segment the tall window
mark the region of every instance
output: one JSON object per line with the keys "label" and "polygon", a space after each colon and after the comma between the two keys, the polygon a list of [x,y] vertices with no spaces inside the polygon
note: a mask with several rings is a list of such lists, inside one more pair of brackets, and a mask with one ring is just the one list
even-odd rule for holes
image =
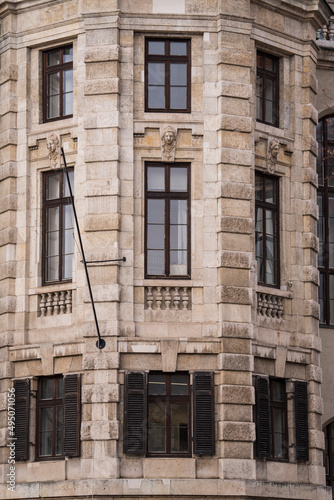
{"label": "tall window", "polygon": [[[50,172],[44,174],[43,191],[43,283],[45,284],[68,281],[72,280],[72,264],[74,249],[74,239],[73,235],[74,227],[73,209],[72,208],[67,180],[65,172],[60,171]],[[74,185],[74,174],[73,169],[69,169],[69,173],[72,190]]]}
{"label": "tall window", "polygon": [[318,183],[318,202],[319,210],[318,231],[319,243],[318,266],[320,273],[319,300],[320,306],[320,324],[324,326],[334,325],[334,117],[327,117],[319,122],[317,129],[318,151],[317,163]]}
{"label": "tall window", "polygon": [[257,172],[255,178],[255,238],[257,269],[258,283],[262,285],[279,287],[279,183],[278,178]]}
{"label": "tall window", "polygon": [[49,121],[69,117],[73,114],[73,46],[67,46],[60,48],[53,49],[43,53],[43,74],[44,78],[43,97],[43,113],[44,121]]}
{"label": "tall window", "polygon": [[146,164],[146,171],[146,277],[190,277],[190,166],[183,164]]}
{"label": "tall window", "polygon": [[191,94],[190,91],[191,86],[190,79],[190,40],[174,39],[159,39],[146,39],[145,72],[145,106],[147,111],[172,111],[185,112],[190,111]]}
{"label": "tall window", "polygon": [[[191,390],[189,373],[183,372],[168,373],[158,372],[152,372],[148,374],[141,372],[126,372],[124,388],[124,426],[123,433],[125,454],[156,456],[191,456],[191,442],[193,446],[193,453],[197,455],[213,455],[215,451],[215,418],[214,395],[214,381],[212,372],[193,372],[193,386]],[[193,409],[191,410],[191,395]]]}
{"label": "tall window", "polygon": [[324,465],[326,473],[326,482],[327,486],[331,486],[333,498],[334,498],[334,422],[333,422],[324,427],[325,442],[324,461]]}
{"label": "tall window", "polygon": [[279,104],[278,95],[278,79],[279,59],[276,57],[269,54],[258,51],[257,54],[257,64],[256,87],[256,116],[258,121],[263,122],[278,127],[279,114],[278,113]]}
{"label": "tall window", "polygon": [[256,449],[258,458],[270,458],[278,460],[287,460],[288,456],[287,414],[287,407],[285,385],[285,381],[278,379],[269,379],[262,377],[257,377],[256,382]]}
{"label": "tall window", "polygon": [[[79,456],[80,446],[80,376],[76,374],[71,375],[48,377],[42,377],[39,381],[36,405],[37,409],[36,430],[36,457],[40,460],[44,460],[52,458],[60,458],[66,456]],[[22,427],[22,422],[18,422],[20,430]],[[23,420],[24,414],[19,416]]]}

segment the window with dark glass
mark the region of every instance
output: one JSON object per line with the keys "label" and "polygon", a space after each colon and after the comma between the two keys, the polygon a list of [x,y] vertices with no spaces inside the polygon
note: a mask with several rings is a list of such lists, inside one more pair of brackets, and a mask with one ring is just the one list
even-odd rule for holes
{"label": "window with dark glass", "polygon": [[63,377],[51,377],[49,378],[41,378],[39,382],[39,386],[37,403],[38,407],[38,417],[37,427],[38,431],[37,440],[37,454],[38,458],[63,456]]}
{"label": "window with dark glass", "polygon": [[278,111],[279,107],[278,79],[279,59],[276,57],[266,53],[258,51],[257,54],[257,64],[256,87],[256,117],[258,121],[278,127],[279,123],[279,115]]}
{"label": "window with dark glass", "polygon": [[146,269],[146,277],[190,277],[190,166],[183,164],[146,164],[146,259],[145,263]]}
{"label": "window with dark glass", "polygon": [[268,286],[279,286],[279,181],[277,177],[267,175],[257,172],[255,178],[255,249],[257,264],[257,270],[258,284]]}
{"label": "window with dark glass", "polygon": [[[74,224],[73,211],[66,174],[62,171],[46,172],[43,177],[43,283],[45,284],[69,281],[72,279],[72,264],[74,249]],[[69,174],[72,191],[74,186],[74,173],[73,169],[69,169]]]}
{"label": "window with dark glass", "polygon": [[288,459],[288,445],[287,422],[287,405],[285,384],[285,380],[275,379],[270,379],[263,377],[256,377],[256,453],[258,458],[270,458],[278,460],[284,460]]}
{"label": "window with dark glass", "polygon": [[43,74],[44,78],[43,95],[43,109],[44,121],[49,121],[69,117],[73,115],[73,48],[71,45],[64,47],[50,50],[43,53]]}
{"label": "window with dark glass", "polygon": [[160,372],[126,372],[124,387],[124,426],[123,430],[124,454],[156,456],[190,456],[193,447],[193,453],[197,455],[213,455],[215,451],[215,418],[214,395],[214,381],[212,372],[194,372],[192,391],[191,391],[189,374],[185,372],[166,373]]}
{"label": "window with dark glass", "polygon": [[171,374],[157,373],[150,373],[148,379],[148,444],[147,448],[148,454],[189,454],[190,450],[190,399],[189,376],[187,373],[175,373]]}
{"label": "window with dark glass", "polygon": [[190,75],[190,40],[178,39],[146,39],[145,68],[145,107],[147,111],[170,111],[185,112],[190,111],[191,92]]}
{"label": "window with dark glass", "polygon": [[324,459],[324,465],[326,473],[326,485],[332,487],[332,496],[334,499],[334,422],[329,423],[324,429],[325,442]]}
{"label": "window with dark glass", "polygon": [[318,185],[318,204],[319,208],[318,231],[319,242],[318,265],[320,276],[319,290],[320,316],[320,325],[327,326],[334,325],[334,116],[329,116],[320,121],[317,127],[318,154],[317,161]]}

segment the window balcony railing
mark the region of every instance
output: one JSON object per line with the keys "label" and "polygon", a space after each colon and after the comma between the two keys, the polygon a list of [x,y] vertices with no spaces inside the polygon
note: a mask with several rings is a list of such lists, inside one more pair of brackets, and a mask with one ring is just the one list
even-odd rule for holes
{"label": "window balcony railing", "polygon": [[59,291],[43,293],[39,294],[39,304],[40,316],[53,316],[57,315],[68,314],[72,312],[72,289],[67,291]]}
{"label": "window balcony railing", "polygon": [[175,286],[147,286],[145,289],[145,309],[150,310],[191,310],[191,287]]}
{"label": "window balcony railing", "polygon": [[258,316],[265,318],[272,318],[276,319],[281,320],[283,316],[283,297],[274,294],[259,292],[257,292],[257,312]]}

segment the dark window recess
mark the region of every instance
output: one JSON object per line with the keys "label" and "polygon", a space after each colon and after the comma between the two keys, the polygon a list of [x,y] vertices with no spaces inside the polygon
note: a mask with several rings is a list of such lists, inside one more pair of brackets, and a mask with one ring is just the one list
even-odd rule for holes
{"label": "dark window recess", "polygon": [[279,181],[277,177],[271,176],[256,172],[255,179],[255,251],[257,263],[257,276],[259,285],[279,287]]}
{"label": "dark window recess", "polygon": [[28,460],[29,456],[29,430],[30,396],[30,379],[26,379],[22,380],[14,380],[15,398],[15,425],[14,429],[15,447],[15,460]]}
{"label": "dark window recess", "polygon": [[256,117],[258,121],[278,127],[279,125],[279,82],[278,78],[279,60],[277,57],[258,51],[257,54],[257,64],[256,87]]}
{"label": "dark window recess", "polygon": [[308,428],[308,403],[307,382],[301,381],[295,381],[295,414],[296,436],[296,457],[298,462],[304,462],[309,460],[309,451]]}
{"label": "dark window recess", "polygon": [[70,44],[69,46],[58,48],[43,52],[43,116],[44,122],[71,117],[73,114],[73,48]]}
{"label": "dark window recess", "polygon": [[[63,171],[58,171],[54,172],[48,172],[43,175],[43,284],[67,282],[72,281],[72,265],[74,250],[74,223],[73,210],[66,175]],[[72,193],[74,188],[74,173],[73,169],[69,169],[69,174],[71,185]]]}
{"label": "dark window recess", "polygon": [[324,465],[326,473],[326,485],[332,487],[332,496],[334,499],[334,422],[329,423],[324,429],[325,442],[324,459]]}
{"label": "dark window recess", "polygon": [[320,278],[318,293],[318,297],[320,305],[320,326],[334,326],[334,116],[324,118],[320,121],[317,127],[318,154],[317,161],[318,185],[318,204],[319,208],[318,231],[319,244],[318,263]]}
{"label": "dark window recess", "polygon": [[256,431],[256,454],[258,458],[280,460],[286,461],[288,458],[288,444],[287,421],[287,406],[285,384],[285,380],[275,379],[270,379],[262,377],[256,377],[255,385],[256,391],[256,404],[255,409]]}
{"label": "dark window recess", "polygon": [[[152,372],[147,375],[142,372],[130,372],[125,375],[124,414],[124,453],[129,454],[155,456],[191,456],[191,388],[189,382],[189,374],[184,372],[167,373],[157,372]],[[194,413],[194,433],[194,453],[202,455],[214,454],[214,411],[213,374],[208,372],[194,373]]]}
{"label": "dark window recess", "polygon": [[167,277],[176,278],[190,278],[190,166],[186,164],[155,164],[147,163],[146,167],[145,232],[145,274],[147,278]]}
{"label": "dark window recess", "polygon": [[178,112],[190,112],[191,102],[191,73],[190,40],[178,39],[146,39],[145,52],[145,107],[146,111],[152,111],[167,112],[171,111]]}
{"label": "dark window recess", "polygon": [[73,457],[79,456],[80,450],[80,375],[72,375],[40,378],[39,382],[37,398],[36,449],[36,458],[39,460],[46,460],[52,458],[61,458],[65,456]]}

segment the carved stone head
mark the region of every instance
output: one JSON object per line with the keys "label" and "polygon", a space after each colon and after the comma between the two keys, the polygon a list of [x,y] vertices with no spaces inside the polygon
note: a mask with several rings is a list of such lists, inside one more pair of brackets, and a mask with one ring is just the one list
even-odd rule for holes
{"label": "carved stone head", "polygon": [[161,142],[162,160],[165,161],[174,161],[176,145],[176,131],[170,126],[169,126],[165,128],[161,137]]}
{"label": "carved stone head", "polygon": [[59,154],[59,138],[53,133],[47,137],[46,144],[47,148],[49,152],[48,154],[51,164],[51,168],[56,168],[58,164]]}
{"label": "carved stone head", "polygon": [[269,143],[268,152],[268,171],[272,173],[275,171],[277,159],[280,148],[280,144],[278,140],[276,139],[271,139]]}

